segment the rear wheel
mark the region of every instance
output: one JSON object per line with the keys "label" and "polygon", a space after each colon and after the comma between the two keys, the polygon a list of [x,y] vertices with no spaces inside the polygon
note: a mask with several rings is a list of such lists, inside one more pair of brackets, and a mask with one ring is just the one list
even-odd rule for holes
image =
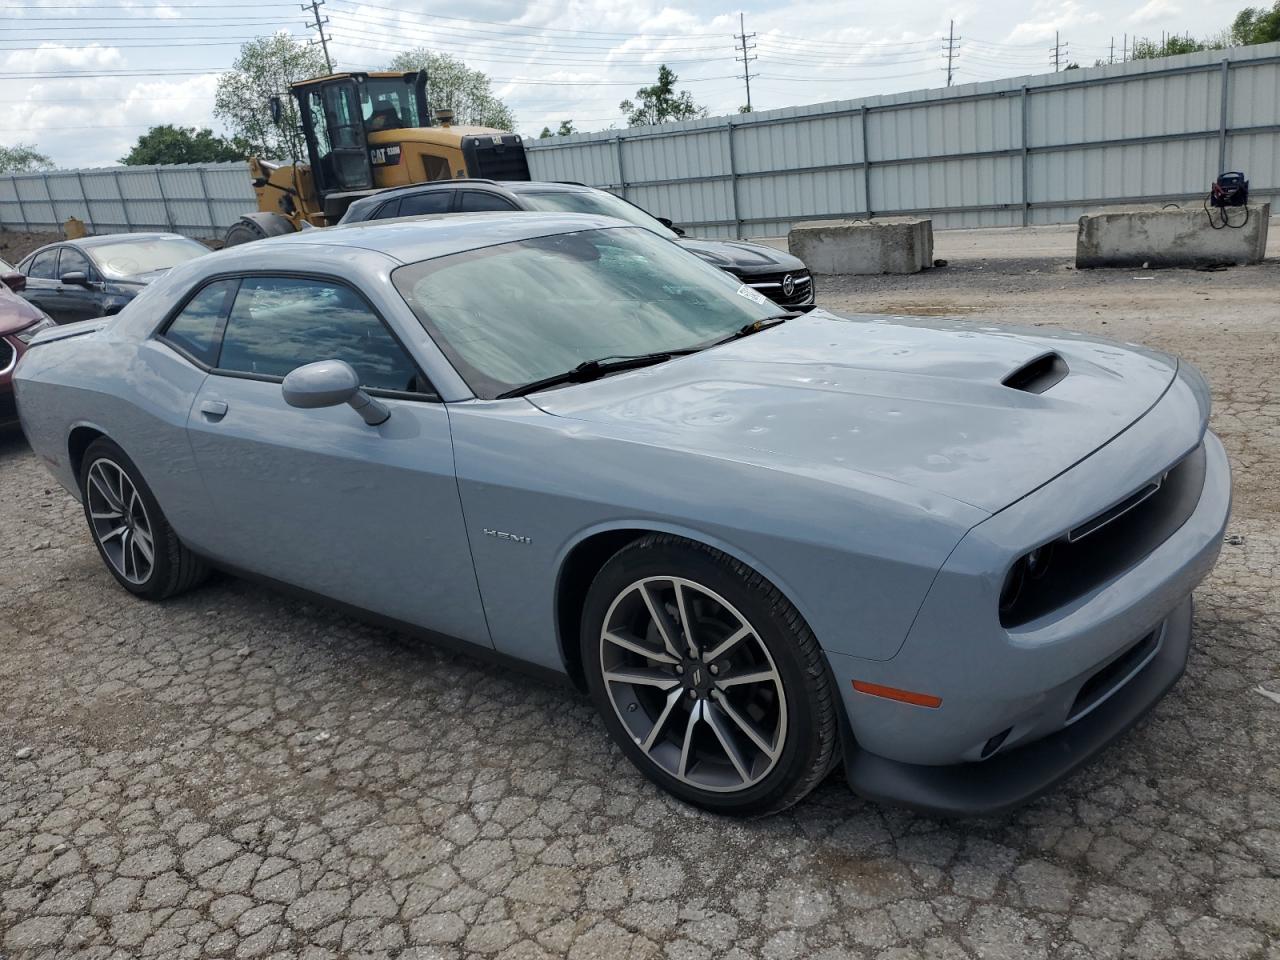
{"label": "rear wheel", "polygon": [[278,214],[244,215],[229,227],[224,237],[223,246],[225,248],[275,236],[284,235],[295,232],[292,223],[286,218]]}
{"label": "rear wheel", "polygon": [[626,547],[604,566],[591,587],[584,612],[582,635],[583,660],[591,693],[614,739],[646,776],[683,800],[720,813],[750,815],[776,812],[798,801],[828,774],[836,757],[836,702],[818,644],[797,611],[765,578],[718,551],[677,537],[655,534]]}
{"label": "rear wheel", "polygon": [[91,534],[102,558],[118,583],[130,592],[147,599],[158,600],[180,593],[201,581],[207,574],[206,565],[180,542],[135,465],[118,445],[104,437],[89,444],[82,461],[80,481],[84,511]]}

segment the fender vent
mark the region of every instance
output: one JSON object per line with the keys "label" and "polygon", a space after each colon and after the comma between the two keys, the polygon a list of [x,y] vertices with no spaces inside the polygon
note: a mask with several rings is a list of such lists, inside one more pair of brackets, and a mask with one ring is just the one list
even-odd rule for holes
{"label": "fender vent", "polygon": [[1025,392],[1036,394],[1043,394],[1063,379],[1070,371],[1065,361],[1060,355],[1051,352],[1036,358],[1006,376],[1002,382],[1004,386]]}

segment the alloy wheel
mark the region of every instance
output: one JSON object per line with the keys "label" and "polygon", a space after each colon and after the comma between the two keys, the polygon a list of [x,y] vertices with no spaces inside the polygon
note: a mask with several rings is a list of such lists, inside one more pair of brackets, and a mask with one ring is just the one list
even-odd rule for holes
{"label": "alloy wheel", "polygon": [[718,593],[682,577],[650,577],[631,584],[616,595],[605,617],[600,638],[601,673],[611,703],[625,729],[645,756],[664,772],[693,787],[722,793],[746,790],[766,778],[781,756],[787,733],[787,704],[781,676],[770,652],[746,617]]}
{"label": "alloy wheel", "polygon": [[152,525],[142,498],[125,470],[113,461],[103,458],[95,461],[89,468],[86,495],[91,527],[95,538],[111,566],[130,583],[141,585],[149,579],[154,567],[154,539]]}

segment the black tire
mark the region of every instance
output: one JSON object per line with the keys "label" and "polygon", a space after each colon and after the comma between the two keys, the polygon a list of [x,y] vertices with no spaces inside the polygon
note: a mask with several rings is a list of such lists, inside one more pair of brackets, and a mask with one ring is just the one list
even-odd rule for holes
{"label": "black tire", "polygon": [[[90,444],[83,457],[79,479],[86,522],[105,565],[120,585],[134,595],[150,600],[162,600],[190,589],[206,578],[208,566],[180,542],[135,464],[117,444],[101,436]],[[126,535],[112,536],[104,534],[100,528],[116,524],[112,507],[126,499],[132,501],[120,512],[122,525],[127,527],[135,545],[130,553],[134,561],[131,577],[129,561],[114,555],[118,548],[122,554],[129,549]],[[105,493],[100,477],[113,477],[118,469],[138,498],[121,498],[112,485],[108,480]],[[145,555],[137,544],[142,529],[149,531],[151,559],[147,570]],[[109,508],[95,519],[95,506]]]}
{"label": "black tire", "polygon": [[[821,648],[800,614],[770,582],[737,560],[705,545],[670,535],[655,534],[638,539],[613,556],[598,573],[589,590],[581,623],[582,661],[590,693],[613,739],[648,778],[683,801],[723,815],[756,816],[779,812],[803,798],[827,776],[838,759],[837,698]],[[681,602],[703,643],[677,652],[685,659],[677,666],[656,625],[659,615],[678,643],[685,642]],[[707,659],[725,640],[725,634],[740,633],[744,627],[751,631],[725,655]],[[756,702],[725,701],[743,695],[740,677],[770,675],[770,679],[744,691]],[[739,719],[745,717],[771,750],[753,748]],[[653,676],[665,685],[667,671],[679,671],[679,685],[650,690]],[[616,680],[635,669],[648,678],[641,685]],[[656,663],[631,642],[669,658],[673,663]],[[678,598],[674,579],[666,595],[661,584],[667,578],[678,578],[686,600]],[[626,645],[602,638],[608,617],[611,636],[625,634]],[[719,666],[719,677],[701,676],[698,665]],[[731,758],[723,735],[732,730],[736,758]],[[647,608],[652,627],[642,639],[640,632]],[[734,624],[733,615],[742,623],[736,631],[720,624]],[[745,664],[730,662],[735,655],[750,660]],[[704,782],[693,782],[705,767]],[[606,660],[612,680],[605,683]],[[718,776],[714,789],[705,785]],[[716,750],[725,756],[718,766]]]}
{"label": "black tire", "polygon": [[295,232],[292,223],[286,218],[277,214],[244,215],[227,229],[223,242],[223,248],[239,245],[274,236],[284,235]]}

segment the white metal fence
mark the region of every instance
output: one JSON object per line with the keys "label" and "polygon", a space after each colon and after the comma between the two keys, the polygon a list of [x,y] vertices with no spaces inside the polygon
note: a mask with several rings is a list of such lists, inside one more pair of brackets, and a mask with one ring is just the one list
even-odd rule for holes
{"label": "white metal fence", "polygon": [[218,237],[243,213],[257,208],[246,162],[224,163],[122,167],[0,175],[0,227],[11,230],[56,231],[71,216],[84,221],[90,233],[104,233],[155,230],[176,232],[199,238]]}
{"label": "white metal fence", "polygon": [[578,181],[607,188],[700,234],[718,236],[778,235],[796,221],[835,217],[930,215],[937,227],[1018,225],[1069,222],[1089,208],[1124,203],[1198,202],[1220,170],[1243,169],[1250,176],[1254,196],[1280,193],[1280,43],[1249,47],[757,113],[529,142],[530,168],[537,179]]}
{"label": "white metal fence", "polygon": [[[607,188],[702,235],[755,236],[783,234],[796,220],[926,214],[940,227],[1067,223],[1089,208],[1124,203],[1197,202],[1221,169],[1245,169],[1256,197],[1280,194],[1280,42],[1264,45],[742,115],[528,142],[532,174],[538,179],[579,181]],[[0,228],[52,230],[74,215],[96,233],[160,229],[213,238],[256,203],[245,163],[109,168],[0,176]]]}

